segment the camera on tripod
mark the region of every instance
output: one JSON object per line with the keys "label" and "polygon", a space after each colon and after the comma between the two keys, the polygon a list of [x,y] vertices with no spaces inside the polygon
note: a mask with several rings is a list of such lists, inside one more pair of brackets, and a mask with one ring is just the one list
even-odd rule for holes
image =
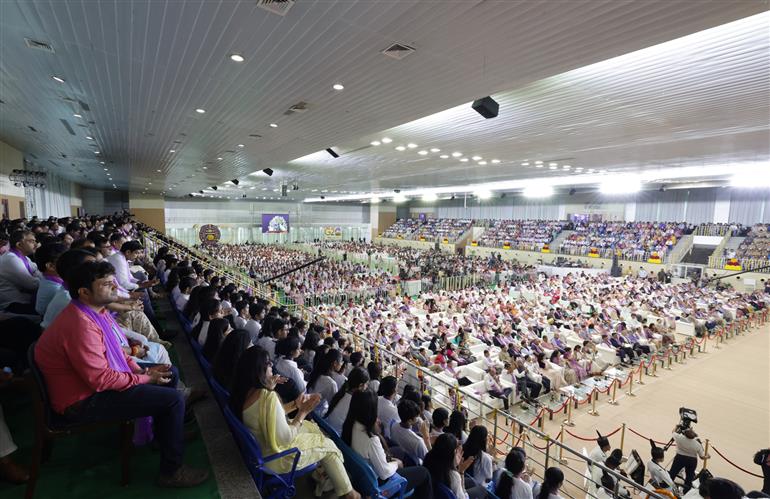
{"label": "camera on tripod", "polygon": [[691,428],[692,423],[698,423],[697,414],[695,410],[694,410],[683,407],[680,407],[679,410],[680,420],[676,427],[675,432],[681,434],[685,431]]}

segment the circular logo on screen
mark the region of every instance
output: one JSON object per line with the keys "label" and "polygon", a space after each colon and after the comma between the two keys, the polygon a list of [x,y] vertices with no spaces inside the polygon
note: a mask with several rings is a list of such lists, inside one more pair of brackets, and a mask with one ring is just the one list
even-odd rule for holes
{"label": "circular logo on screen", "polygon": [[199,232],[199,238],[202,243],[207,244],[213,244],[218,242],[221,237],[221,233],[218,227],[211,224],[207,224],[202,226]]}

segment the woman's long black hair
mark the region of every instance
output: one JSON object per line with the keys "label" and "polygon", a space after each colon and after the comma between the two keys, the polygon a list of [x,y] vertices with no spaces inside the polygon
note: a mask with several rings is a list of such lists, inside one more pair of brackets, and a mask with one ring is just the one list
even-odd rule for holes
{"label": "woman's long black hair", "polygon": [[243,353],[249,348],[251,339],[248,331],[243,329],[236,329],[229,334],[224,340],[214,358],[212,373],[215,379],[225,388],[229,390],[234,377],[238,362]]}
{"label": "woman's long black hair", "polygon": [[345,393],[352,392],[352,390],[369,381],[369,377],[367,371],[359,367],[355,367],[349,374],[348,378],[329,403],[328,411],[324,417],[328,417],[345,394]]}
{"label": "woman's long black hair", "polygon": [[486,452],[487,446],[488,431],[486,427],[482,425],[475,425],[470,431],[467,439],[463,446],[463,460],[473,456],[474,458],[472,469],[478,466],[481,460],[480,456],[482,452]]}
{"label": "woman's long black hair", "polygon": [[505,469],[499,480],[495,489],[495,495],[501,499],[510,499],[515,476],[518,476],[525,468],[526,455],[524,450],[520,447],[515,447],[507,454],[505,461]]}
{"label": "woman's long black hair", "polygon": [[307,387],[309,392],[314,387],[317,380],[323,375],[329,375],[335,362],[341,360],[342,355],[340,351],[335,349],[331,349],[319,358],[318,358],[308,379]]}
{"label": "woman's long black hair", "polygon": [[352,429],[355,422],[362,423],[369,437],[379,435],[376,425],[378,400],[376,394],[369,390],[362,390],[353,393],[348,413],[343,424],[341,437],[348,445],[352,445]]}
{"label": "woman's long black hair", "polygon": [[441,483],[448,487],[451,487],[450,470],[456,470],[455,462],[455,458],[458,440],[453,434],[447,433],[442,433],[436,440],[431,449],[424,458],[423,465],[429,471],[433,484]]}
{"label": "woman's long black hair", "polygon": [[551,467],[545,470],[544,479],[540,491],[536,499],[548,499],[551,494],[556,495],[559,488],[564,480],[564,473],[557,467]]}
{"label": "woman's long black hair", "polygon": [[444,432],[453,434],[460,442],[462,439],[462,433],[465,429],[466,421],[465,415],[459,410],[454,410],[451,414],[449,419],[449,423],[445,429],[444,428]]}
{"label": "woman's long black hair", "polygon": [[268,366],[271,362],[270,357],[268,352],[258,347],[253,346],[242,354],[238,362],[231,392],[230,403],[231,410],[238,419],[242,420],[244,405],[249,392],[253,389],[266,388],[267,380],[266,372]]}

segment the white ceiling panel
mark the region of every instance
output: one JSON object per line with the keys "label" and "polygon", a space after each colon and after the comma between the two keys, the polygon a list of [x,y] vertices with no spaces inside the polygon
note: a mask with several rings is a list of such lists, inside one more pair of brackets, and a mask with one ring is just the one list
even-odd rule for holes
{"label": "white ceiling panel", "polygon": [[[512,96],[510,102],[501,97],[501,114],[514,111],[530,126],[498,130],[494,141],[458,126],[442,128],[423,141],[452,142],[465,150],[483,149],[512,158],[565,153],[598,164],[628,144],[640,144],[624,156],[668,161],[670,154],[700,156],[684,143],[730,152],[742,142],[756,146],[757,139],[722,141],[729,128],[735,137],[750,137],[763,131],[750,104],[767,81],[758,71],[745,72],[746,59],[757,58],[757,49],[743,45],[744,55],[733,45],[706,55],[722,64],[721,69],[710,69],[710,60],[701,61],[704,83],[693,82],[692,74],[671,79],[668,98],[658,97],[654,109],[636,104],[638,87],[619,78],[620,93],[603,76],[573,76],[573,87],[584,81],[598,85],[569,89],[552,76],[765,11],[765,1],[699,2],[695,9],[691,0],[631,1],[477,1],[447,2],[401,1],[299,1],[284,18],[257,8],[254,1],[76,1],[6,0],[0,3],[0,138],[28,154],[36,163],[71,179],[94,186],[184,194],[268,167],[275,169],[274,177],[259,176],[259,188],[275,189],[282,182],[300,182],[302,198],[313,183],[330,191],[395,186],[399,176],[416,183],[446,181],[439,166],[427,160],[416,163],[389,154],[364,152],[334,164],[301,165],[290,161],[332,145],[356,148],[378,133],[489,94]],[[737,71],[745,75],[740,85],[725,74],[725,84],[736,94],[728,113],[724,101],[702,103],[713,96],[721,71]],[[414,46],[418,51],[399,62],[379,53],[395,41]],[[568,131],[565,126],[601,118],[597,139],[583,127]],[[624,112],[611,113],[599,97],[602,92],[625,103]],[[54,54],[25,47],[25,36],[52,44]],[[286,116],[283,112],[299,101],[308,102],[308,112]],[[668,69],[651,60],[649,78]],[[473,175],[505,176],[510,173],[499,168]],[[233,51],[246,57],[240,64],[228,60]],[[342,81],[346,90],[334,93],[330,85]],[[657,111],[667,106],[674,110],[661,117]],[[50,79],[53,74],[65,78],[63,85]],[[766,37],[759,48],[767,50]]]}

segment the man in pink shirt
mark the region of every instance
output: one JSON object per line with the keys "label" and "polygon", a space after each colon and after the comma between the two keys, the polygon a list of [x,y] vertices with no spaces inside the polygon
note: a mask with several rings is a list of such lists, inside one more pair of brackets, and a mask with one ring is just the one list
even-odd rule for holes
{"label": "man in pink shirt", "polygon": [[153,417],[155,438],[160,447],[161,459],[158,485],[169,487],[186,487],[196,485],[206,480],[209,472],[188,467],[182,463],[185,402],[180,392],[167,386],[172,380],[170,366],[160,365],[144,368],[136,364],[121,348],[121,330],[104,306],[117,299],[117,289],[114,278],[114,268],[107,262],[89,262],[81,265],[67,277],[67,284],[72,301],[45,330],[35,346],[35,360],[45,378],[53,410],[70,421],[84,423],[98,421]]}

